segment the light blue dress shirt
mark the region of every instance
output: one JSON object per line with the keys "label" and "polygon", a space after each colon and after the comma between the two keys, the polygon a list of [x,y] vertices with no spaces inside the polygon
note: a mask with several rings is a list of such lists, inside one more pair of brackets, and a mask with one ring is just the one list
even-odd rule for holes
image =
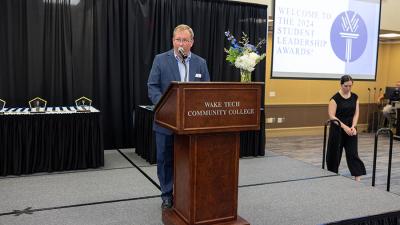
{"label": "light blue dress shirt", "polygon": [[187,58],[185,60],[187,67],[187,78],[185,81],[185,67],[183,63],[182,63],[180,58],[174,51],[174,55],[177,61],[180,75],[181,79],[181,81],[186,82],[190,81],[189,80],[189,70],[190,66],[191,52],[189,52],[189,54]]}

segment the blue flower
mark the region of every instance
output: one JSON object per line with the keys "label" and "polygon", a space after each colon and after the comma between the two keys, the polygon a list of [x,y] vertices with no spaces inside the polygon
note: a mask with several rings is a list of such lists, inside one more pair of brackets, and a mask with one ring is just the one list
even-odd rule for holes
{"label": "blue flower", "polygon": [[251,44],[245,44],[244,47],[254,52],[257,52],[257,50],[255,46]]}
{"label": "blue flower", "polygon": [[[230,43],[230,49],[223,49],[227,54],[226,60],[231,64],[238,68],[243,69],[244,61],[242,60],[253,61],[250,67],[246,67],[246,70],[253,71],[255,65],[265,58],[265,53],[260,55],[257,49],[264,45],[266,43],[265,38],[261,40],[255,45],[249,43],[249,38],[247,34],[243,33],[242,37],[237,41],[233,35],[228,31],[224,32],[227,39]],[[236,60],[240,58],[239,61]],[[243,62],[239,62],[240,60]]]}

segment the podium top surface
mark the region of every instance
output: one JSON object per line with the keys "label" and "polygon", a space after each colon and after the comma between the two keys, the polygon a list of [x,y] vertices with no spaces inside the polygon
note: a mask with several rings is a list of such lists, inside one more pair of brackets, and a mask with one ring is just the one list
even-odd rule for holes
{"label": "podium top surface", "polygon": [[258,130],[260,121],[260,112],[263,83],[257,82],[248,83],[232,82],[172,82],[170,86],[157,105],[155,109],[155,121],[160,125],[170,129],[179,134],[215,133],[216,132],[232,132],[250,130]]}

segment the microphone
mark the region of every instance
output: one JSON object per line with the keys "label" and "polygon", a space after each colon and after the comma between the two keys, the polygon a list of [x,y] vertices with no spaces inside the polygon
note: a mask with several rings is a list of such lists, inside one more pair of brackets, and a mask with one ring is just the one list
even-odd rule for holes
{"label": "microphone", "polygon": [[185,60],[187,57],[185,53],[184,54],[184,49],[181,47],[179,47],[178,50],[180,57],[181,55],[182,62],[185,68],[185,71],[184,80],[182,81],[187,82],[188,80],[188,74],[187,74],[188,72],[187,65]]}
{"label": "microphone", "polygon": [[187,57],[185,53],[183,48],[181,46],[180,48],[179,46],[178,51],[182,59],[185,60]]}

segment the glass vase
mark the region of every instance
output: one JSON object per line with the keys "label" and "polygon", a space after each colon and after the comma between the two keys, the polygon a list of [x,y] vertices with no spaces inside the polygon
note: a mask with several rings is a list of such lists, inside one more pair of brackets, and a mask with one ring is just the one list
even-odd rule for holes
{"label": "glass vase", "polygon": [[240,72],[240,82],[251,82],[252,78],[251,80],[251,72],[246,70],[241,69]]}

